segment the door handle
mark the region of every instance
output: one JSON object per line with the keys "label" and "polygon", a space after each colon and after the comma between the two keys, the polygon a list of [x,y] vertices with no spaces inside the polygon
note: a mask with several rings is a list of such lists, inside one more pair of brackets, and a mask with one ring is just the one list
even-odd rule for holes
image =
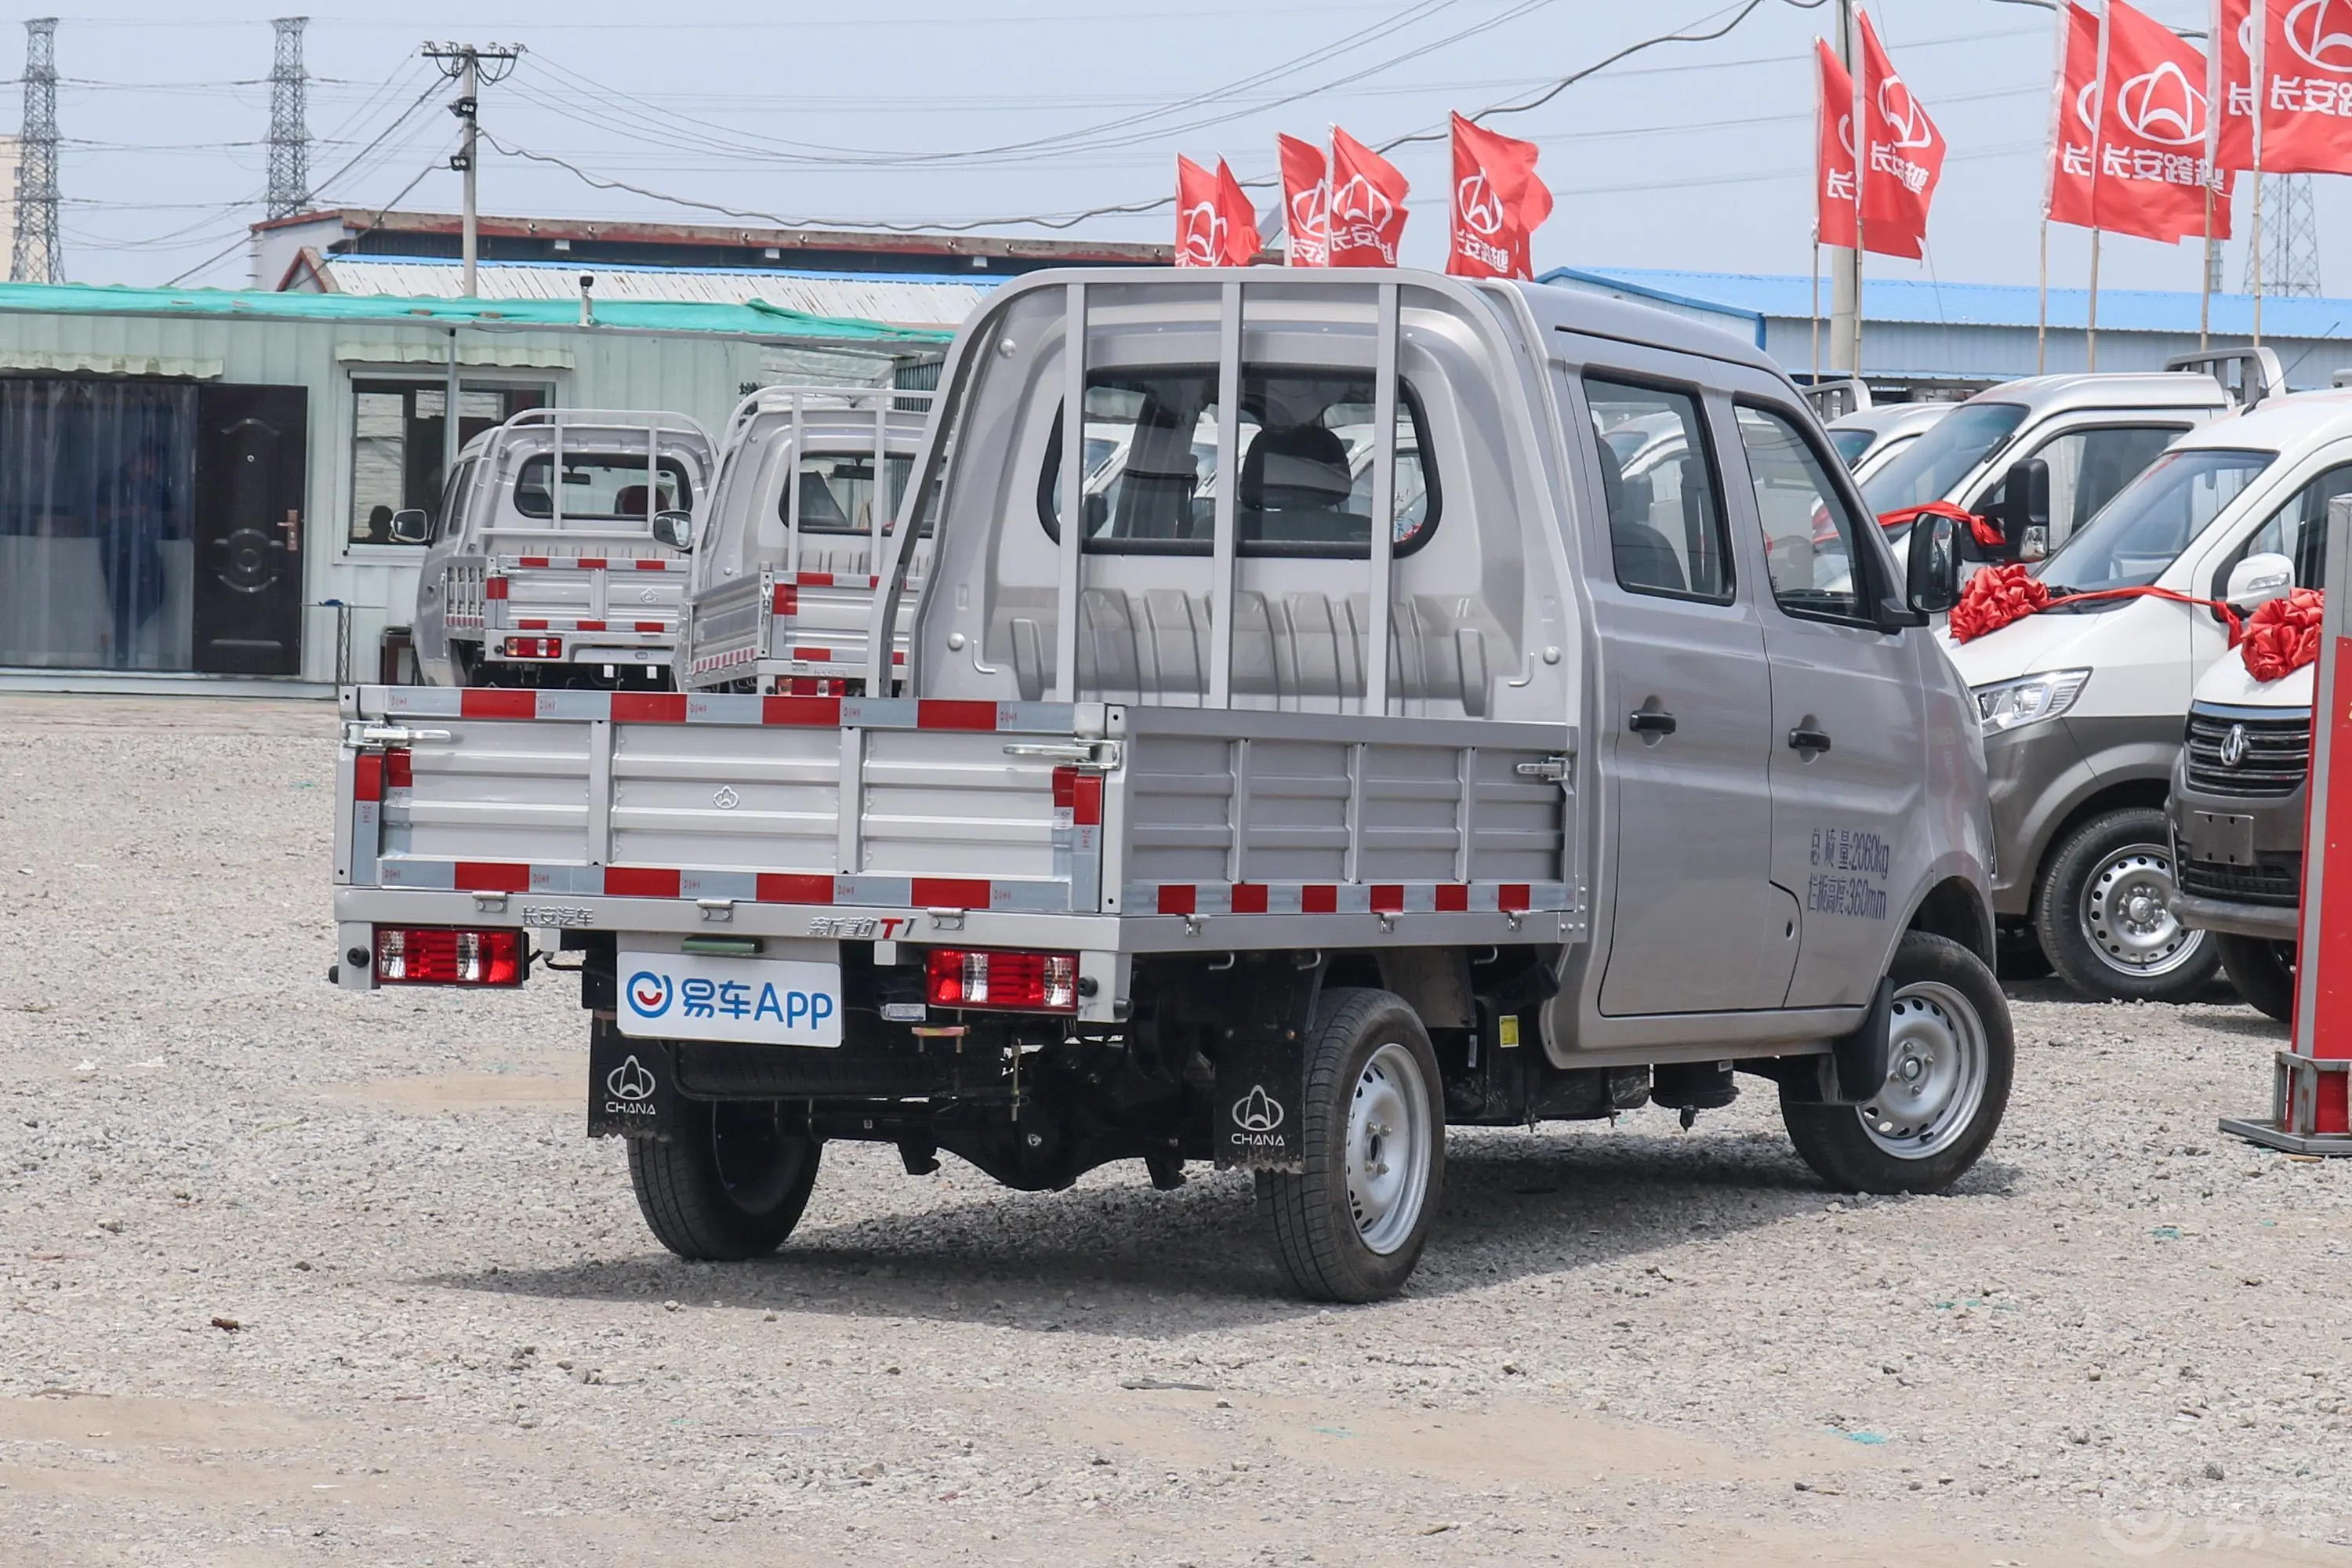
{"label": "door handle", "polygon": [[1670,713],[1652,710],[1637,710],[1628,714],[1628,726],[1632,732],[1646,736],[1664,736],[1674,734],[1677,728],[1676,719]]}
{"label": "door handle", "polygon": [[1824,730],[1799,727],[1790,730],[1788,736],[1788,744],[1791,749],[1803,752],[1828,752],[1832,748],[1832,738]]}

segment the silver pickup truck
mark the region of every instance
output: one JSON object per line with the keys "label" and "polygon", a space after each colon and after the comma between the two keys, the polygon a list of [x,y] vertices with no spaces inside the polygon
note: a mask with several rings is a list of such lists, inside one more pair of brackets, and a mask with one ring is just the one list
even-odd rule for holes
{"label": "silver pickup truck", "polygon": [[446,686],[597,687],[667,689],[690,563],[683,550],[690,511],[710,485],[715,452],[708,432],[687,416],[637,411],[532,409],[478,437],[463,449],[446,484],[438,520],[420,510],[402,511],[392,520],[395,541],[427,544],[414,620],[419,669],[429,683]]}
{"label": "silver pickup truck", "polygon": [[[773,1250],[801,1218],[827,1140],[891,1142],[919,1174],[949,1152],[1017,1188],[1060,1189],[1105,1162],[1136,1160],[1164,1187],[1192,1160],[1251,1171],[1276,1258],[1303,1295],[1366,1300],[1402,1286],[1438,1214],[1448,1127],[1603,1118],[1650,1102],[1692,1116],[1731,1102],[1743,1073],[1772,1083],[1797,1152],[1835,1188],[1895,1193],[1946,1189],[1983,1152],[2009,1098],[2013,1036],[1993,977],[1982,748],[1968,694],[1927,629],[1954,597],[1958,552],[1948,519],[1921,523],[1904,574],[1790,382],[1753,347],[1696,322],[1579,293],[1402,271],[1041,272],[1005,285],[960,332],[879,574],[863,679],[878,693],[933,486],[937,563],[913,612],[904,697],[349,689],[335,863],[340,984],[510,986],[544,966],[575,970],[589,1027],[588,1131],[625,1136],[640,1209],[657,1238],[683,1257],[737,1259]],[[1644,420],[1679,424],[1684,451],[1629,481],[1601,431]],[[1095,505],[1068,412],[1126,440],[1122,482]],[[1369,424],[1376,451],[1361,500],[1346,432]]]}
{"label": "silver pickup truck", "polygon": [[[723,437],[718,481],[696,521],[691,598],[677,667],[682,689],[826,696],[861,689],[867,657],[866,625],[889,532],[919,445],[931,394],[892,389],[775,386],[752,393],[739,405]],[[928,535],[919,524],[918,560],[910,570],[909,589],[919,589]],[[904,665],[904,620],[895,628],[893,672]]]}

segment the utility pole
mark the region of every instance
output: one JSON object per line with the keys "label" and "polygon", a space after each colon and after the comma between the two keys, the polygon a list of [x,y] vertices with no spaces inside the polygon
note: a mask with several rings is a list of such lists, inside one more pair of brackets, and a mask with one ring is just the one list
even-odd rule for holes
{"label": "utility pole", "polygon": [[265,217],[270,219],[290,216],[306,209],[310,202],[306,101],[307,77],[301,54],[307,17],[286,17],[274,20],[275,47],[271,83],[271,115],[268,148],[268,182],[265,198]]}
{"label": "utility pole", "polygon": [[27,37],[22,81],[23,119],[16,190],[15,231],[9,275],[12,281],[64,282],[58,221],[58,127],[57,116],[57,73],[54,50],[57,18],[29,19],[26,24]]}
{"label": "utility pole", "polygon": [[[1832,282],[1830,352],[1830,367],[1860,375],[1861,301],[1863,253],[1860,248],[1829,247]],[[1854,0],[1838,0],[1838,51],[1852,79],[1859,85],[1862,75],[1861,53]],[[1858,191],[1867,177],[1867,138],[1863,123],[1848,105],[1847,111],[1855,160],[1855,179]],[[1827,110],[1832,121],[1831,132],[1835,135],[1837,110],[1833,106]]]}
{"label": "utility pole", "polygon": [[463,174],[462,241],[462,294],[467,298],[477,297],[478,247],[478,106],[480,88],[501,81],[511,73],[523,50],[521,45],[425,44],[422,52],[459,85],[459,95],[449,107],[464,126],[461,150],[450,158],[450,167]]}

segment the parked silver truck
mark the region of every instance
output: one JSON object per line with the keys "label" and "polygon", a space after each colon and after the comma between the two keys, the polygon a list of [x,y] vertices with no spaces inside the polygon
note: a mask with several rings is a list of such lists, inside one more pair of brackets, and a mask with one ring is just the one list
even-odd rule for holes
{"label": "parked silver truck", "polygon": [[[739,403],[724,434],[718,481],[698,523],[689,607],[677,667],[681,687],[700,690],[826,695],[864,689],[868,616],[884,551],[920,442],[931,394],[887,388],[775,386],[756,391]],[[919,537],[910,568],[912,587],[919,589],[929,543]],[[904,665],[904,626],[894,626],[892,676]]]}
{"label": "parked silver truck", "polygon": [[394,514],[393,538],[426,546],[413,622],[419,670],[426,683],[446,686],[624,686],[637,689],[667,689],[690,563],[683,551],[690,512],[709,486],[716,451],[706,430],[684,415],[635,411],[530,409],[467,442],[446,480],[437,518],[417,509]]}
{"label": "parked silver truck", "polygon": [[[1059,1189],[1105,1162],[1135,1159],[1164,1188],[1193,1160],[1249,1170],[1279,1266],[1302,1295],[1360,1301],[1399,1289],[1432,1233],[1451,1127],[1603,1118],[1650,1102],[1692,1116],[1732,1101],[1742,1072],[1772,1082],[1797,1153],[1839,1190],[1940,1192],[1984,1152],[2008,1101],[2014,1041],[1992,958],[1982,747],[1969,695],[1927,630],[1956,593],[1953,523],[1923,521],[1904,576],[1797,389],[1754,347],[1697,322],[1581,293],[1409,271],[1167,270],[1038,272],[1000,289],[959,333],[879,575],[863,680],[887,690],[889,641],[918,555],[914,512],[937,485],[934,569],[913,613],[904,697],[348,689],[334,866],[341,985],[517,985],[539,964],[574,968],[590,1023],[589,1131],[625,1136],[641,1213],[662,1243],[689,1258],[766,1254],[798,1223],[830,1139],[890,1142],[915,1173],[950,1152],[1016,1188]],[[1630,485],[1600,430],[1654,416],[1682,426],[1684,456]],[[1115,502],[1087,504],[1087,442],[1062,438],[1068,418],[1123,430],[1130,455]],[[1368,424],[1377,447],[1364,510],[1343,431]],[[1216,439],[1208,506],[1192,446],[1205,418]],[[1423,494],[1402,505],[1408,442]]]}

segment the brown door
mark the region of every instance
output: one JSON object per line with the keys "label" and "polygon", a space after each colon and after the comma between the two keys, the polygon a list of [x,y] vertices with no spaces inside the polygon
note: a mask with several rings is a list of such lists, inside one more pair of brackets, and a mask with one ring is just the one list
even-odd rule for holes
{"label": "brown door", "polygon": [[306,479],[306,389],[299,387],[216,385],[199,389],[194,612],[194,664],[203,673],[291,676],[299,672],[303,585],[301,526]]}

